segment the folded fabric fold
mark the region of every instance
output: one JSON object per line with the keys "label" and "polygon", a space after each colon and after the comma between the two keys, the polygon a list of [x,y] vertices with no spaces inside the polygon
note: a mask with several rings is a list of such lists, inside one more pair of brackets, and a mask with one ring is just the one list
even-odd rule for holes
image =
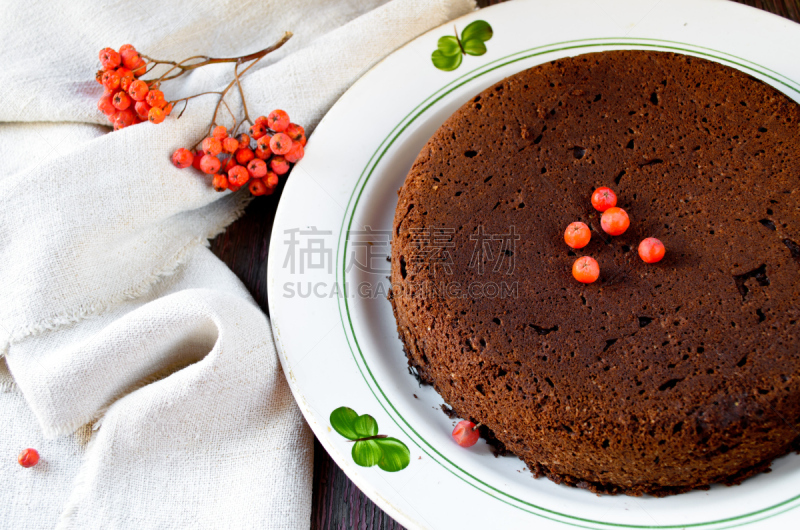
{"label": "folded fabric fold", "polygon": [[[179,59],[200,53],[233,57],[265,47],[289,29],[296,37],[242,79],[250,111],[259,115],[280,106],[310,132],[340,95],[379,60],[420,34],[474,9],[474,0],[369,0],[331,3],[324,0],[271,1],[235,6],[216,0],[190,7],[143,0],[136,7],[40,2],[4,8],[6,34],[0,46],[5,65],[0,71],[0,123],[0,137],[0,155],[6,162],[0,178],[0,352],[10,371],[0,370],[0,420],[17,430],[0,438],[0,453],[17,454],[20,444],[47,448],[38,467],[26,471],[8,459],[0,459],[0,473],[11,486],[0,490],[0,528],[52,527],[59,518],[62,528],[306,528],[310,522],[313,439],[292,398],[277,357],[268,320],[233,273],[207,249],[208,240],[236,219],[249,201],[246,193],[214,193],[208,177],[170,165],[172,150],[194,144],[205,132],[216,101],[214,95],[194,99],[182,119],[134,126],[109,134],[95,105],[101,91],[94,80],[97,50],[130,42],[155,57]],[[163,88],[170,99],[225,86],[233,72],[229,64],[200,69]],[[235,93],[228,99],[234,114],[242,107]],[[88,447],[84,444],[87,423],[95,425]],[[77,480],[67,499],[65,483]],[[30,427],[31,411],[39,428]]]}

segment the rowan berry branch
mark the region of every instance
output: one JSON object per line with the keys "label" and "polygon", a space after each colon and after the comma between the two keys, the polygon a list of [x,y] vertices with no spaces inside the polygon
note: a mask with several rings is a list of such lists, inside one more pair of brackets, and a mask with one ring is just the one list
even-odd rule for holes
{"label": "rowan berry branch", "polygon": [[[241,61],[238,61],[234,69],[234,74],[235,78],[241,98],[244,112],[244,117],[242,121],[239,125],[240,126],[246,121],[252,124],[254,123],[250,118],[243,90],[239,76],[238,72],[238,68],[241,64]],[[238,128],[238,127],[234,127],[234,135]]]}
{"label": "rowan berry branch", "polygon": [[[231,58],[213,58],[206,56],[194,56],[183,60],[179,62],[161,60],[155,59],[143,54],[141,56],[150,63],[158,65],[170,65],[173,66],[159,78],[148,82],[149,83],[165,81],[176,78],[191,70],[210,64],[227,63],[233,62],[244,63],[255,60],[259,60],[268,54],[282,47],[293,35],[291,32],[285,32],[283,36],[274,44],[262,50],[247,55]],[[184,63],[197,59],[206,59],[200,62],[186,65]],[[167,75],[176,69],[180,69],[182,72],[169,76]]]}

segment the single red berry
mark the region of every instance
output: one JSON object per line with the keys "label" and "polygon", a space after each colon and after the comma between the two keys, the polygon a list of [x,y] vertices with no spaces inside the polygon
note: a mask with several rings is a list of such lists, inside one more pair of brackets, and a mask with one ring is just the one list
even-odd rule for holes
{"label": "single red berry", "polygon": [[157,107],[151,107],[148,113],[148,119],[151,123],[155,124],[159,124],[164,121],[165,117],[163,110]]}
{"label": "single red berry", "polygon": [[151,107],[144,101],[137,101],[134,106],[134,109],[136,113],[137,117],[143,120],[147,120],[149,115],[149,111]]}
{"label": "single red berry", "polygon": [[254,123],[250,128],[250,135],[252,138],[257,140],[267,134],[266,128],[263,124],[259,123]]}
{"label": "single red berry", "polygon": [[228,136],[227,131],[227,127],[219,125],[214,128],[212,132],[212,136],[221,142]]}
{"label": "single red berry", "polygon": [[96,81],[100,84],[102,85],[103,84],[102,77],[105,71],[104,69],[101,69],[96,72]]}
{"label": "single red berry", "polygon": [[97,105],[98,110],[99,110],[107,116],[113,115],[117,110],[113,104],[110,96],[104,96],[99,99]]}
{"label": "single red berry", "polygon": [[20,453],[18,457],[18,462],[22,467],[29,468],[35,466],[39,461],[39,454],[37,450],[31,448],[27,448]]}
{"label": "single red berry", "polygon": [[194,154],[192,165],[196,170],[202,171],[201,164],[202,158],[204,158],[205,154],[200,150],[196,150]]}
{"label": "single red berry", "polygon": [[225,162],[224,161],[222,172],[223,173],[227,174],[230,169],[237,165],[239,165],[235,157],[236,156],[229,156]]}
{"label": "single red berry", "polygon": [[470,447],[476,444],[479,438],[479,433],[474,423],[467,420],[461,420],[455,427],[452,433],[453,438],[457,444],[463,447]]}
{"label": "single red berry", "polygon": [[165,106],[164,106],[162,110],[164,111],[165,115],[165,116],[169,116],[171,113],[173,109],[173,103],[171,102],[167,102]]}
{"label": "single red berry", "polygon": [[263,177],[267,174],[267,167],[265,162],[260,159],[256,158],[247,163],[247,169],[251,177],[255,179],[259,179]]}
{"label": "single red berry", "polygon": [[261,180],[264,180],[268,188],[273,189],[278,186],[279,180],[278,175],[271,171],[268,171],[266,177]]}
{"label": "single red berry", "polygon": [[239,148],[242,149],[249,148],[250,146],[250,136],[245,133],[241,133],[237,136],[237,140],[239,141]]}
{"label": "single red berry", "polygon": [[581,283],[592,283],[598,279],[600,271],[598,262],[594,259],[588,256],[584,256],[576,260],[573,265],[572,270],[573,277]]}
{"label": "single red berry", "polygon": [[307,140],[306,136],[303,134],[297,142],[304,146],[305,147]]}
{"label": "single red berry", "polygon": [[658,238],[646,238],[639,244],[638,251],[640,258],[647,263],[655,263],[663,259],[665,252],[665,246]]}
{"label": "single red berry", "polygon": [[221,140],[222,144],[222,148],[225,153],[233,154],[239,147],[239,142],[235,138],[227,137]]}
{"label": "single red berry", "polygon": [[254,196],[261,196],[267,194],[267,187],[261,179],[251,181],[249,185],[249,189],[250,193]]}
{"label": "single red berry", "polygon": [[105,69],[110,70],[114,69],[119,66],[121,62],[121,58],[119,53],[111,48],[103,48],[99,53],[99,58],[102,65]]}
{"label": "single red berry", "polygon": [[134,74],[134,76],[138,77],[146,73],[147,69],[147,63],[141,56],[135,66],[130,67]]}
{"label": "single red berry", "polygon": [[219,155],[222,151],[222,145],[220,141],[216,138],[212,137],[208,137],[203,140],[201,145],[202,149],[205,153],[210,155],[215,156]]}
{"label": "single red berry", "polygon": [[284,155],[289,152],[292,146],[292,141],[290,137],[284,133],[279,132],[272,136],[270,143],[270,149],[276,154],[280,155]]}
{"label": "single red berry", "polygon": [[591,200],[592,205],[597,211],[603,212],[612,207],[616,206],[617,201],[617,197],[613,190],[607,187],[599,187],[592,193]]}
{"label": "single red berry", "polygon": [[137,79],[137,80],[132,81],[128,89],[128,93],[134,101],[144,101],[149,91],[149,89],[146,82]]}
{"label": "single red berry", "polygon": [[172,163],[177,167],[181,169],[189,167],[193,164],[194,155],[187,149],[183,148],[179,148],[173,153],[172,158]]}
{"label": "single red berry", "polygon": [[236,151],[235,156],[236,159],[239,164],[246,164],[255,157],[253,150],[248,147],[246,148],[241,148]]}
{"label": "single red berry", "polygon": [[130,85],[135,79],[132,72],[128,68],[121,67],[117,68],[116,72],[120,77],[120,88],[125,91],[129,90]]}
{"label": "single red berry", "polygon": [[270,127],[269,126],[269,122],[266,116],[260,116],[255,119],[254,124],[258,124],[262,125],[266,128]]}
{"label": "single red berry", "polygon": [[162,108],[166,103],[163,92],[159,90],[155,89],[150,91],[146,94],[145,101],[152,107],[157,107]]}
{"label": "single red berry", "polygon": [[564,239],[567,245],[575,249],[583,248],[589,243],[591,236],[591,232],[588,226],[582,222],[572,222],[567,228],[564,235]]}
{"label": "single red berry", "polygon": [[105,88],[111,91],[115,91],[120,85],[120,77],[115,71],[111,70],[103,73],[102,79],[102,83]]}
{"label": "single red berry", "polygon": [[112,103],[115,108],[119,110],[124,110],[128,108],[131,104],[131,98],[123,91],[117,91],[112,98]]}
{"label": "single red berry", "polygon": [[284,157],[287,161],[291,163],[295,163],[304,157],[304,148],[302,144],[295,142],[290,150]]}
{"label": "single red berry", "polygon": [[136,116],[132,109],[128,108],[129,109],[120,110],[116,113],[114,122],[115,126],[119,125],[119,128],[121,128],[132,125],[136,123]]}
{"label": "single red berry", "polygon": [[604,231],[610,235],[615,236],[621,235],[626,231],[630,224],[630,220],[627,213],[623,209],[616,207],[611,207],[602,213],[601,220],[601,226]]}
{"label": "single red berry", "polygon": [[269,126],[273,131],[278,132],[284,132],[290,123],[289,115],[283,110],[278,109],[273,111],[267,116]]}
{"label": "single red berry", "polygon": [[209,174],[214,174],[219,172],[221,165],[221,161],[215,156],[206,154],[202,158],[200,164],[200,168],[204,173]]}
{"label": "single red berry", "polygon": [[290,168],[289,164],[283,156],[274,156],[270,161],[270,167],[274,173],[278,175],[282,175],[287,173]]}
{"label": "single red berry", "polygon": [[241,186],[248,182],[250,178],[250,174],[248,172],[246,168],[240,165],[236,165],[228,171],[228,177],[229,183],[235,186]]}
{"label": "single red berry", "polygon": [[271,151],[269,146],[270,144],[271,136],[267,134],[257,139],[256,143],[256,147],[263,150],[267,151]]}
{"label": "single red berry", "polygon": [[212,186],[217,192],[221,192],[226,190],[229,186],[228,178],[223,174],[219,173],[214,175],[212,182]]}
{"label": "single red berry", "polygon": [[272,152],[268,150],[264,150],[258,147],[254,150],[254,154],[256,158],[266,161],[272,154]]}
{"label": "single red berry", "polygon": [[286,128],[285,133],[294,141],[299,141],[305,134],[304,128],[299,125],[294,123],[290,123]]}
{"label": "single red berry", "polygon": [[130,69],[137,67],[140,59],[139,53],[132,47],[128,48],[120,48],[120,52],[119,52],[123,66]]}

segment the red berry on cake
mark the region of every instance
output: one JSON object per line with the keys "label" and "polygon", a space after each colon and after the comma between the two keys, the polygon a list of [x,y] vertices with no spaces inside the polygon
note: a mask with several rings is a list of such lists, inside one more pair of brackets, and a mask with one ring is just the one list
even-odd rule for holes
{"label": "red berry on cake", "polygon": [[649,263],[655,263],[661,260],[665,254],[665,247],[659,239],[655,238],[646,238],[639,244],[638,251],[639,255],[644,262]]}
{"label": "red berry on cake", "polygon": [[453,438],[461,447],[471,447],[478,441],[479,435],[476,425],[472,422],[467,420],[462,420],[457,424],[452,433]]}
{"label": "red berry on cake", "polygon": [[575,249],[579,249],[584,247],[589,243],[591,236],[591,232],[588,226],[582,222],[572,222],[567,228],[564,235],[564,239],[567,245]]}
{"label": "red berry on cake", "polygon": [[18,462],[22,467],[29,468],[35,466],[39,461],[39,454],[37,450],[31,448],[27,448],[20,453],[18,457]]}
{"label": "red berry on cake", "polygon": [[173,153],[172,158],[172,163],[178,168],[182,169],[188,167],[192,165],[194,160],[194,155],[187,149],[183,148],[179,148]]}
{"label": "red berry on cake", "polygon": [[601,225],[603,230],[610,235],[615,236],[621,235],[626,231],[630,224],[630,220],[627,213],[623,209],[616,207],[610,207],[601,215]]}
{"label": "red berry on cake", "polygon": [[576,260],[573,265],[572,270],[573,277],[581,283],[592,283],[599,278],[600,271],[598,262],[591,257],[585,256]]}
{"label": "red berry on cake", "polygon": [[592,193],[591,200],[592,205],[597,211],[603,212],[612,207],[616,206],[617,201],[617,197],[613,190],[607,187],[599,187]]}

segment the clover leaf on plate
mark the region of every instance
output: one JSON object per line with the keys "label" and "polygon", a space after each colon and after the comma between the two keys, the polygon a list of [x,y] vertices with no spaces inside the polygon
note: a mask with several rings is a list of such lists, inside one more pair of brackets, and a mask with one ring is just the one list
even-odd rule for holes
{"label": "clover leaf on plate", "polygon": [[364,467],[371,467],[377,464],[383,471],[394,472],[404,469],[410,464],[410,452],[407,446],[398,439],[379,434],[377,421],[371,416],[366,414],[359,416],[353,409],[346,407],[339,407],[330,414],[330,425],[341,435],[354,443],[351,454],[355,463]]}

